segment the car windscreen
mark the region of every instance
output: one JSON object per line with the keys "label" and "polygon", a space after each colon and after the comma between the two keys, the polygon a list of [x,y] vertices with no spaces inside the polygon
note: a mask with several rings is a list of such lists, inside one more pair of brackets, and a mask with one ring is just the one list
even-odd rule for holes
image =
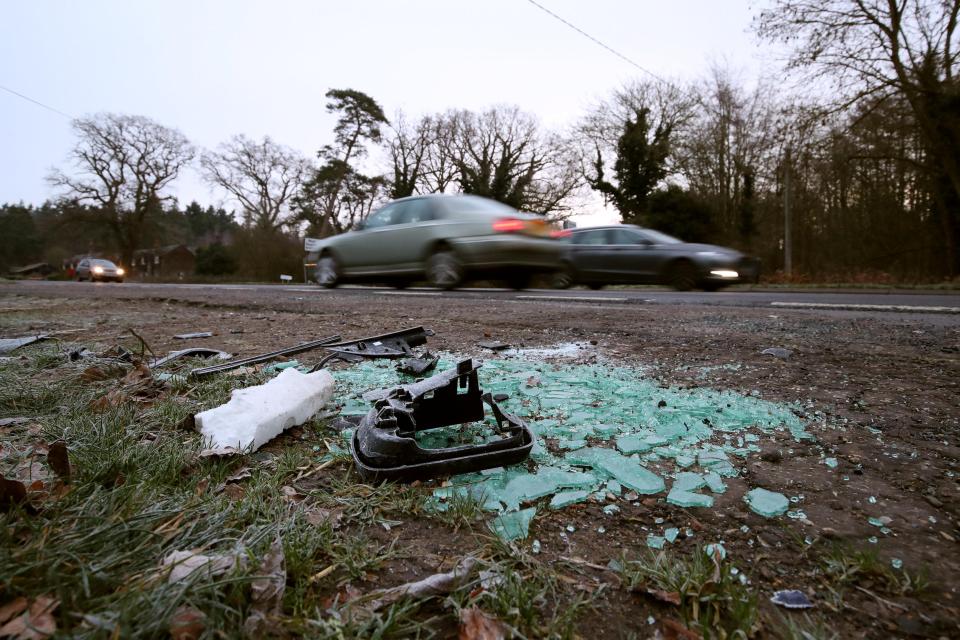
{"label": "car windscreen", "polygon": [[100,266],[106,268],[116,268],[116,266],[112,261],[99,259],[97,260],[91,260],[91,266]]}
{"label": "car windscreen", "polygon": [[644,229],[641,233],[655,244],[673,244],[682,243],[683,241],[658,231],[650,229]]}
{"label": "car windscreen", "polygon": [[462,196],[453,198],[439,200],[445,210],[458,213],[481,213],[504,216],[517,216],[519,212],[515,209],[502,203],[484,198],[473,196]]}

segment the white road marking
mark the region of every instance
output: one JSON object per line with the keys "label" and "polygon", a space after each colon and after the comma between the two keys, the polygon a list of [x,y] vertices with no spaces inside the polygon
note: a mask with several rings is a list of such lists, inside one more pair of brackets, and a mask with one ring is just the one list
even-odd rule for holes
{"label": "white road marking", "polygon": [[793,302],[770,302],[771,306],[786,308],[836,309],[841,310],[856,310],[882,312],[937,313],[960,314],[960,307],[930,306],[895,305],[861,304],[831,303]]}
{"label": "white road marking", "polygon": [[413,296],[438,296],[442,293],[434,291],[433,292],[427,291],[376,291],[372,293],[379,295],[390,295]]}
{"label": "white road marking", "polygon": [[561,296],[539,295],[517,295],[514,299],[521,300],[539,300],[562,301],[602,302],[622,302],[628,300],[628,298],[622,297],[601,297],[579,296]]}

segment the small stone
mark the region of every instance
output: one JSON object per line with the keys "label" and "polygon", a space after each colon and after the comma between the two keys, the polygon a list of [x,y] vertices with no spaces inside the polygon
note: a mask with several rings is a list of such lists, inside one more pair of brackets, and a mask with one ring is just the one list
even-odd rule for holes
{"label": "small stone", "polygon": [[927,494],[929,495],[924,495],[924,498],[928,503],[937,508],[943,507],[943,502],[938,499],[934,496]]}
{"label": "small stone", "polygon": [[535,539],[532,543],[531,546],[531,551],[535,554],[539,554],[541,551],[541,545],[540,541]]}
{"label": "small stone", "polygon": [[839,535],[836,529],[829,527],[825,527],[820,530],[820,534],[825,538],[830,539],[835,539],[839,537]]}

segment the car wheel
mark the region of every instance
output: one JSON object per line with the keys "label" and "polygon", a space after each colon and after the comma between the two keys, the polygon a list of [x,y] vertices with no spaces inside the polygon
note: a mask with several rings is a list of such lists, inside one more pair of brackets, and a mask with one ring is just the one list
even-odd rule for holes
{"label": "car wheel", "polygon": [[668,280],[670,285],[675,289],[679,291],[689,291],[694,289],[697,284],[697,273],[696,268],[690,261],[677,261],[670,269]]}
{"label": "car wheel", "polygon": [[606,285],[599,283],[590,283],[587,285],[589,289],[594,290],[601,290]]}
{"label": "car wheel", "polygon": [[456,288],[463,281],[463,268],[456,256],[450,250],[440,250],[433,254],[428,260],[426,272],[429,284],[440,289],[449,290]]}
{"label": "car wheel", "polygon": [[552,282],[554,288],[561,289],[567,289],[574,285],[576,281],[575,273],[571,264],[567,263],[563,263],[558,271],[554,274]]}
{"label": "car wheel", "polygon": [[726,285],[719,283],[707,283],[702,286],[704,291],[711,292],[715,292],[723,289]]}
{"label": "car wheel", "polygon": [[394,288],[399,290],[403,290],[408,288],[411,284],[410,280],[401,279],[399,280],[393,280],[391,283]]}
{"label": "car wheel", "polygon": [[315,278],[318,284],[325,288],[334,288],[339,284],[340,278],[339,266],[335,258],[330,255],[323,255],[318,262],[315,271]]}

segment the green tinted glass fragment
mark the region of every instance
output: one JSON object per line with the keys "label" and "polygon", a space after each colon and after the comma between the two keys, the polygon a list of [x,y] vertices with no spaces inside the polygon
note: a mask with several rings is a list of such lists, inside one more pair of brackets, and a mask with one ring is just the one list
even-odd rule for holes
{"label": "green tinted glass fragment", "polygon": [[672,488],[685,491],[694,491],[701,488],[707,484],[704,476],[696,473],[687,472],[676,473]]}
{"label": "green tinted glass fragment", "polygon": [[767,517],[772,517],[780,515],[786,512],[789,507],[789,501],[783,494],[771,491],[761,488],[755,488],[748,492],[744,497],[751,510],[760,515]]}
{"label": "green tinted glass fragment", "polygon": [[639,462],[626,457],[613,450],[601,448],[589,448],[576,452],[576,462],[568,454],[567,459],[573,464],[582,464],[604,472],[624,486],[642,494],[655,494],[665,490],[665,484],[662,478],[641,466]]}
{"label": "green tinted glass fragment", "polygon": [[656,549],[661,549],[665,546],[666,540],[664,537],[658,536],[649,533],[646,539],[646,543],[649,548]]}
{"label": "green tinted glass fragment", "polygon": [[537,511],[536,506],[523,510],[502,514],[493,519],[489,524],[489,527],[494,534],[506,541],[526,538],[529,532],[529,527]]}
{"label": "green tinted glass fragment", "polygon": [[667,541],[671,543],[675,541],[679,534],[679,528],[668,528],[664,530],[664,536]]}
{"label": "green tinted glass fragment", "polygon": [[724,493],[726,490],[726,486],[718,473],[712,471],[704,474],[704,477],[706,484],[710,491],[716,494]]}
{"label": "green tinted glass fragment", "polygon": [[563,491],[554,495],[549,504],[551,509],[559,509],[567,506],[585,501],[590,496],[590,492],[586,490],[574,490],[572,491]]}
{"label": "green tinted glass fragment", "polygon": [[679,489],[672,489],[667,496],[667,502],[674,505],[686,508],[705,507],[711,507],[713,504],[713,498],[708,495],[696,493]]}

